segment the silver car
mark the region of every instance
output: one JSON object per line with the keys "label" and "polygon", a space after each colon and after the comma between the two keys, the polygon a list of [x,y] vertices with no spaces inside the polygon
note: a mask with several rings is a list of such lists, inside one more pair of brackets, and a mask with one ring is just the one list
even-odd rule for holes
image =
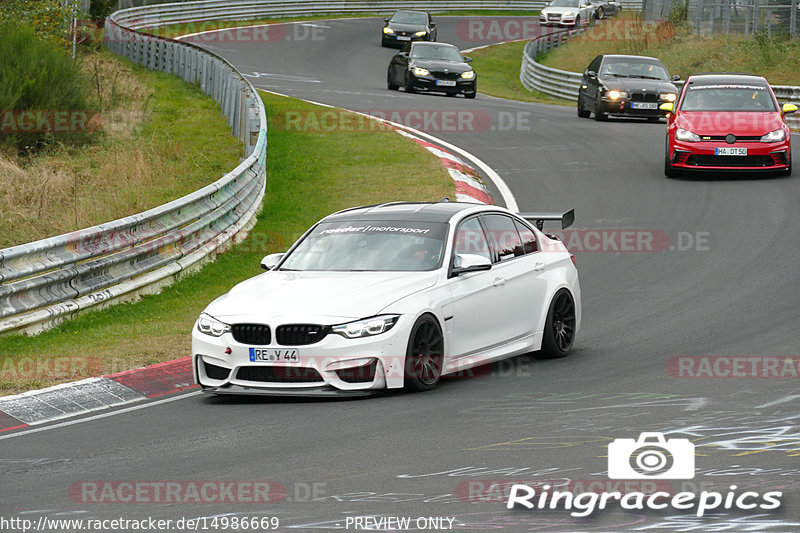
{"label": "silver car", "polygon": [[584,25],[591,23],[595,16],[595,6],[588,0],[552,0],[552,2],[540,12],[540,25],[552,25],[564,27],[571,27],[578,28]]}

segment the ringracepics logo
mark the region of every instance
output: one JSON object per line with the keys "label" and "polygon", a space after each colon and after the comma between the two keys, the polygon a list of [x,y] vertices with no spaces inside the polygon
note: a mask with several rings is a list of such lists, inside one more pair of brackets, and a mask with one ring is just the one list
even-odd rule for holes
{"label": "ringracepics logo", "polygon": [[[734,509],[745,510],[774,510],[780,507],[783,493],[779,491],[772,491],[761,494],[750,490],[739,491],[737,485],[730,485],[727,492],[703,491],[699,494],[687,491],[677,492],[658,490],[653,492],[638,490],[623,492],[616,490],[600,492],[588,491],[576,494],[572,491],[553,490],[551,485],[514,484],[510,490],[506,504],[508,510],[520,506],[527,509],[552,510],[562,508],[569,511],[572,517],[586,517],[599,510],[604,510],[611,503],[618,503],[621,508],[627,510],[652,510],[659,511],[669,508],[680,511],[692,510],[699,518],[709,512]],[[695,459],[694,445],[686,439],[665,439],[662,433],[642,433],[638,439],[616,439],[608,445],[608,475],[610,479],[630,479],[634,480],[651,479],[693,479]]]}

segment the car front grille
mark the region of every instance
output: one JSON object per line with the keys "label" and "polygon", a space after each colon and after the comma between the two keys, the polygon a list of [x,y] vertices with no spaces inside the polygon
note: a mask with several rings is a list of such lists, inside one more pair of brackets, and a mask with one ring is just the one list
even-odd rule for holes
{"label": "car front grille", "polygon": [[633,92],[630,99],[631,101],[640,102],[658,102],[658,94],[654,93]]}
{"label": "car front grille", "polygon": [[552,20],[557,21],[561,19],[561,14],[548,14],[547,17],[548,20]]}
{"label": "car front grille", "polygon": [[372,363],[354,368],[347,368],[334,371],[341,380],[347,383],[368,383],[373,381],[376,373],[377,362],[375,359]]}
{"label": "car front grille", "polygon": [[767,167],[785,164],[776,161],[781,154],[767,155],[737,156],[725,156],[705,155],[691,154],[686,161],[686,165],[701,166],[732,167]]}
{"label": "car front grille", "polygon": [[271,332],[269,326],[261,324],[235,324],[231,326],[231,331],[234,339],[238,342],[243,344],[258,345],[266,345],[271,343]]}
{"label": "car front grille", "polygon": [[276,340],[278,344],[290,346],[308,345],[318,342],[324,338],[330,330],[329,326],[324,326],[312,324],[290,324],[278,326],[276,330]]}
{"label": "car front grille", "polygon": [[230,369],[211,364],[204,361],[204,369],[207,376],[212,379],[218,380],[222,380],[227,379],[230,373]]}
{"label": "car front grille", "polygon": [[[762,136],[735,136],[734,142],[759,142]],[[727,142],[726,136],[713,135],[711,136],[702,136],[703,140],[707,140],[721,142]],[[705,138],[708,137],[708,139]]]}
{"label": "car front grille", "polygon": [[245,381],[275,383],[316,383],[324,381],[318,371],[314,368],[302,367],[280,366],[244,366],[239,368],[236,375],[237,379]]}
{"label": "car front grille", "polygon": [[435,79],[453,80],[457,80],[461,74],[454,72],[447,72],[447,73],[439,71],[432,71],[431,74]]}

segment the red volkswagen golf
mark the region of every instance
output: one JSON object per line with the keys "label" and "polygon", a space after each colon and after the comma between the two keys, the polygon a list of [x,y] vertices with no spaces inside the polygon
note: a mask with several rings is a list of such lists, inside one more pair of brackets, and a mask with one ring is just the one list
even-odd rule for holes
{"label": "red volkswagen golf", "polygon": [[745,171],[774,172],[789,176],[792,170],[790,129],[785,122],[784,115],[797,111],[797,106],[788,103],[780,107],[772,90],[765,78],[753,75],[714,73],[689,76],[676,104],[666,103],[659,107],[668,112],[665,163],[665,176],[676,177],[686,171]]}

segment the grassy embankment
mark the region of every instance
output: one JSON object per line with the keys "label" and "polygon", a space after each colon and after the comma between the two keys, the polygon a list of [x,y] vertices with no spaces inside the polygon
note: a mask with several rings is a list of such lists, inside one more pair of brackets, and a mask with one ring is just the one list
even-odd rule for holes
{"label": "grassy embankment", "polygon": [[190,329],[199,312],[212,300],[240,281],[259,273],[259,260],[268,253],[282,251],[316,220],[340,208],[402,199],[427,200],[455,195],[453,182],[436,158],[421,147],[392,131],[373,127],[371,122],[347,113],[335,131],[318,128],[320,113],[339,112],[293,99],[262,93],[271,126],[268,135],[268,181],[263,210],[246,240],[198,272],[163,290],[159,295],[147,296],[137,303],[117,305],[103,311],[89,313],[35,337],[11,336],[0,337],[0,395],[39,388],[57,383],[137,367],[190,354]]}

